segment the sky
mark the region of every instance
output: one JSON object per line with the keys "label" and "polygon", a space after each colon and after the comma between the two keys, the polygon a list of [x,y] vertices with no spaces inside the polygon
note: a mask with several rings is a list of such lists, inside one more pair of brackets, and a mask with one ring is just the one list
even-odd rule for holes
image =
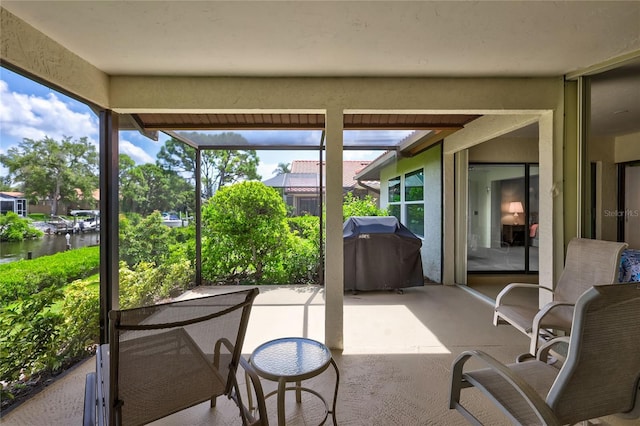
{"label": "sky", "polygon": [[[89,107],[60,93],[4,68],[0,67],[0,154],[5,154],[9,148],[16,145],[26,138],[36,140],[49,137],[59,141],[65,136],[75,140],[85,137],[97,146],[99,139],[99,120]],[[120,131],[120,152],[128,155],[138,164],[155,163],[157,153],[169,136],[159,132],[159,141],[154,141],[135,131]],[[318,151],[257,151],[260,161],[258,172],[264,180],[272,177],[279,163],[290,163],[294,160],[318,160]],[[250,140],[299,140],[309,140],[320,143],[321,131],[289,131],[236,131]],[[389,139],[401,140],[411,131],[361,131],[359,132],[345,132],[345,142],[348,138]],[[372,160],[381,155],[382,151],[344,151],[343,158],[347,160]],[[0,176],[6,176],[7,170],[0,165]]]}

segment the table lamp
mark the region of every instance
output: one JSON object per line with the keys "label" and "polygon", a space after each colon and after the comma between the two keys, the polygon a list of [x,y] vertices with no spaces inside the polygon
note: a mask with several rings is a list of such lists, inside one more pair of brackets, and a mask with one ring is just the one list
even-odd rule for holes
{"label": "table lamp", "polygon": [[517,225],[518,223],[518,214],[520,213],[524,213],[524,211],[523,206],[521,202],[510,202],[509,207],[509,213],[512,213],[514,218],[514,224]]}

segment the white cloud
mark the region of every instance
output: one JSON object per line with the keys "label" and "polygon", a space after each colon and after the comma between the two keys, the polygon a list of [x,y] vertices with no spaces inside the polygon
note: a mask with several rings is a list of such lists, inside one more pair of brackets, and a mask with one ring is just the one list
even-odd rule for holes
{"label": "white cloud", "polygon": [[60,100],[55,93],[49,93],[46,98],[31,95],[27,95],[9,91],[7,83],[0,80],[0,126],[3,137],[18,142],[25,138],[37,140],[47,136],[56,140],[60,140],[66,135],[74,140],[86,137],[95,143],[98,133],[98,118],[89,112],[77,112],[72,110],[69,105]]}
{"label": "white cloud", "polygon": [[257,171],[263,181],[267,179],[268,179],[274,175],[273,171],[277,168],[277,163],[263,163],[261,162],[257,168]]}
{"label": "white cloud", "polygon": [[119,147],[120,153],[126,154],[134,160],[138,164],[155,163],[155,159],[140,147],[135,145],[131,142],[126,140],[119,140]]}

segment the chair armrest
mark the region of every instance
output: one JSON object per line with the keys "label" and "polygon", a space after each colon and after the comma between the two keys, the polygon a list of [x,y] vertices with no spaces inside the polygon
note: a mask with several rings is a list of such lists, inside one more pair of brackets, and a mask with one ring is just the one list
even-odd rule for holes
{"label": "chair armrest", "polygon": [[513,293],[512,294],[520,289],[534,290],[535,289],[540,290],[544,290],[553,293],[553,290],[538,284],[526,283],[510,283],[502,289],[499,293],[496,298],[495,306],[496,308],[502,304],[503,299],[509,296],[509,293]]}
{"label": "chair armrest", "polygon": [[568,306],[572,307],[576,305],[574,303],[564,302],[550,302],[543,306],[540,310],[535,316],[532,323],[531,335],[530,354],[536,354],[537,348],[538,336],[540,332],[540,324],[546,315],[550,313],[555,309]]}
{"label": "chair armrest", "polygon": [[502,377],[512,388],[518,392],[545,425],[560,425],[560,423],[550,408],[540,396],[527,382],[517,375],[505,365],[488,354],[479,350],[472,350],[461,353],[454,361],[452,368],[452,377],[450,403],[449,408],[455,408],[459,401],[462,387],[466,381],[463,377],[463,371],[464,365],[469,359],[474,358],[478,359],[484,363],[486,367],[494,371]]}
{"label": "chair armrest", "polygon": [[[264,393],[259,377],[252,366],[241,355],[238,360],[238,369],[243,369],[245,373],[247,390],[248,405],[244,404],[242,394],[240,391],[236,376],[238,372],[231,364],[231,372],[230,377],[232,381],[231,386],[231,390],[228,396],[234,401],[240,410],[243,421],[243,425],[252,426],[268,426],[268,419]],[[214,366],[218,369],[220,360],[221,346],[223,346],[232,354],[234,350],[232,343],[227,338],[221,338],[216,342],[214,354]],[[253,414],[252,399],[248,392],[251,392],[250,385],[253,389],[257,402],[257,416]]]}
{"label": "chair armrest", "polygon": [[[239,366],[244,370],[247,383],[247,392],[252,392],[249,386],[250,384],[256,397],[257,409],[257,417],[251,410],[252,407],[247,408],[242,402],[238,388],[236,388],[236,393],[238,397],[237,403],[243,414],[243,422],[250,426],[268,425],[268,418],[264,392],[259,377],[252,366],[241,355],[239,362]],[[253,400],[247,394],[249,401]]]}
{"label": "chair armrest", "polygon": [[543,362],[547,362],[551,354],[549,354],[553,347],[559,344],[563,344],[568,345],[570,340],[569,336],[561,336],[552,339],[546,342],[538,348],[536,355],[536,359]]}
{"label": "chair armrest", "polygon": [[95,372],[91,372],[86,374],[85,383],[84,401],[83,418],[83,426],[95,426],[96,422],[96,409],[97,399],[96,395],[97,389],[96,390],[97,383],[96,374]]}

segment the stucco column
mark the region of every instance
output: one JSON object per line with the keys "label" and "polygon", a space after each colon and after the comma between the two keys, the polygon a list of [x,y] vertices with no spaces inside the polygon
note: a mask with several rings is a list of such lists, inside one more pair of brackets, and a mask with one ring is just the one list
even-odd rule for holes
{"label": "stucco column", "polygon": [[443,153],[443,265],[442,284],[451,285],[455,284],[455,195],[454,158],[455,154],[449,153]]}
{"label": "stucco column", "polygon": [[454,259],[455,265],[455,283],[467,285],[467,247],[468,215],[468,186],[469,152],[467,148],[456,153],[454,161],[455,165],[455,176],[456,186],[454,199],[455,205],[455,245],[454,249],[455,255]]}
{"label": "stucco column", "polygon": [[325,259],[325,343],[329,348],[342,350],[344,346],[343,317],[344,289],[343,261],[342,212],[343,196],[342,192],[343,158],[342,154],[343,144],[343,112],[341,108],[327,109],[325,122],[326,140],[326,234]]}
{"label": "stucco column", "polygon": [[[562,162],[562,138],[557,134],[563,129],[554,120],[554,116],[551,111],[540,116],[539,125],[539,224],[538,232],[539,238],[539,283],[547,287],[555,287],[557,276],[562,271],[564,262],[563,218],[564,212],[562,206],[563,186],[562,177],[562,164],[554,164],[554,162]],[[552,300],[550,293],[542,291],[539,295],[539,305],[543,306]],[[554,129],[557,136],[554,138]],[[560,168],[559,172],[554,169]]]}

